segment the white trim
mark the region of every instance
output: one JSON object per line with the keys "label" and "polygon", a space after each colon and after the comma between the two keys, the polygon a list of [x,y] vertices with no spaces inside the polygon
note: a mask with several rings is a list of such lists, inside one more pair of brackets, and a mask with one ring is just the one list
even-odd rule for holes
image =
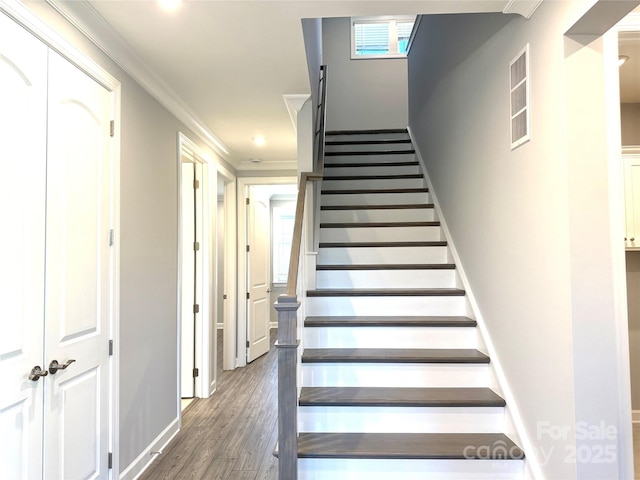
{"label": "white trim", "polygon": [[632,423],[640,423],[640,410],[632,410]]}
{"label": "white trim", "polygon": [[56,0],[45,0],[60,14],[126,72],[172,114],[206,142],[208,146],[230,163],[234,163],[232,155],[227,146],[212,132],[205,125],[175,91],[170,88],[154,70],[150,68],[124,39],[102,17],[86,0],[70,2],[63,2]]}
{"label": "white trim", "polygon": [[614,27],[616,31],[620,32],[623,31],[636,31],[640,30],[640,12],[634,12],[636,11],[630,13],[626,16]]}
{"label": "white trim", "polygon": [[531,17],[542,3],[544,0],[510,0],[504,8],[503,11],[504,14],[518,14],[522,16],[527,19],[531,18]]}
{"label": "white trim", "polygon": [[297,164],[296,160],[286,161],[268,161],[262,162],[257,164],[249,160],[242,160],[236,167],[237,172],[246,171],[255,171],[258,167],[260,171],[272,171],[293,170],[297,170]]}
{"label": "white trim", "polygon": [[[247,339],[246,308],[247,277],[246,272],[246,250],[245,246],[246,238],[246,221],[247,221],[245,200],[247,193],[247,188],[252,185],[261,185],[298,184],[297,177],[238,177],[237,188],[237,271],[237,329],[236,342],[238,355],[236,359],[236,366],[241,367],[246,366],[246,343]],[[230,330],[227,334],[231,337]]]}
{"label": "white trim", "polygon": [[635,155],[640,154],[640,145],[636,146],[635,145],[633,146],[623,146],[622,149],[622,154],[625,155]]}
{"label": "white trim", "polygon": [[284,94],[283,98],[295,132],[297,133],[297,116],[299,111],[301,110],[305,103],[311,99],[311,94]]}
{"label": "white trim", "polygon": [[447,242],[452,259],[456,266],[456,270],[462,283],[472,313],[477,323],[479,333],[489,356],[491,360],[490,367],[493,371],[501,394],[505,400],[507,405],[505,409],[506,425],[514,425],[515,433],[523,449],[527,454],[526,461],[534,479],[543,479],[544,476],[535,455],[538,450],[537,446],[527,434],[517,403],[508,383],[499,357],[491,339],[477,302],[444,217],[418,145],[410,127],[408,127],[408,132],[415,150],[416,157],[420,163],[437,217],[440,222],[443,234]]}
{"label": "white trim", "polygon": [[[351,60],[399,59],[406,59],[416,28],[417,15],[385,15],[383,16],[359,16],[350,18],[350,30]],[[355,31],[354,27],[356,23],[389,23],[393,28],[389,31],[389,35],[394,34],[394,41],[390,38],[390,49],[394,49],[397,51],[378,55],[358,55],[356,52]],[[397,21],[413,20],[414,24],[409,39],[406,53],[401,53],[397,52],[398,48],[397,41]]]}
{"label": "white trim", "polygon": [[111,478],[119,469],[119,443],[120,427],[119,405],[120,365],[120,209],[120,174],[121,130],[121,84],[116,78],[85,55],[34,14],[23,4],[15,0],[0,0],[0,10],[11,18],[41,41],[90,77],[111,93],[111,105],[115,128],[112,140],[112,169],[111,227],[114,231],[114,241],[110,263],[111,273],[111,312],[110,337],[114,344],[113,354],[111,357],[109,395],[109,449],[113,454],[113,468],[109,474]]}
{"label": "white trim", "polygon": [[[162,455],[163,451],[179,432],[179,419],[176,418],[151,442],[149,446],[142,451],[119,475],[119,480],[133,480],[139,477],[155,460],[158,456]],[[114,468],[113,472],[118,472]]]}
{"label": "white trim", "polygon": [[278,327],[278,322],[270,322],[270,329],[277,329]]}

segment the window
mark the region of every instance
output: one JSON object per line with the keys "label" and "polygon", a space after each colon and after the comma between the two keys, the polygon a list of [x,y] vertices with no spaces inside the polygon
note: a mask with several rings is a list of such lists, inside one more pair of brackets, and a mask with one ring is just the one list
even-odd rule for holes
{"label": "window", "polygon": [[359,17],[351,19],[351,59],[388,58],[405,58],[407,53],[416,16],[402,16],[400,17]]}
{"label": "window", "polygon": [[295,201],[272,201],[272,283],[287,283],[292,238],[295,216]]}
{"label": "window", "polygon": [[514,58],[510,64],[510,102],[511,108],[510,112],[511,128],[511,148],[512,150],[530,140],[531,122],[529,108],[530,101],[529,56],[529,44]]}

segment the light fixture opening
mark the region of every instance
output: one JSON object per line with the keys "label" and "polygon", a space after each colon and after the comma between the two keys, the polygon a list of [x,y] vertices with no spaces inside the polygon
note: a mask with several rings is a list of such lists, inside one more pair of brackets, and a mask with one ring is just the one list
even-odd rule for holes
{"label": "light fixture opening", "polygon": [[157,0],[158,3],[163,10],[170,12],[176,11],[182,2],[182,0]]}
{"label": "light fixture opening", "polygon": [[266,137],[259,135],[258,135],[254,137],[253,136],[252,140],[256,146],[260,147],[265,145],[266,143]]}

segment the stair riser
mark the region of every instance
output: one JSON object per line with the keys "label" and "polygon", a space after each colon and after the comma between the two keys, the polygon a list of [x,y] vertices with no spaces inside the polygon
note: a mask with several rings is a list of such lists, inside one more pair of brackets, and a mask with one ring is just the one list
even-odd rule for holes
{"label": "stair riser", "polygon": [[524,460],[391,460],[377,459],[373,460],[365,459],[322,459],[306,458],[298,460],[298,480],[394,480],[398,479],[409,480],[522,480],[524,476]]}
{"label": "stair riser", "polygon": [[474,349],[478,347],[477,330],[473,327],[325,327],[304,327],[304,348],[459,348],[465,348]]}
{"label": "stair riser", "polygon": [[328,180],[335,176],[378,175],[390,175],[413,174],[421,173],[419,165],[382,165],[371,166],[351,167],[335,167],[325,168],[324,173],[324,179]]}
{"label": "stair riser", "polygon": [[398,364],[376,363],[302,363],[302,386],[380,387],[391,388],[396,387],[400,388],[409,386],[417,388],[422,387],[490,387],[490,373],[488,364]]}
{"label": "stair riser", "polygon": [[423,188],[425,183],[423,178],[400,178],[396,179],[366,179],[362,180],[358,179],[342,180],[322,180],[322,189],[333,190],[350,189],[354,190],[365,189],[381,189],[385,188],[389,189],[396,188]]}
{"label": "stair riser", "polygon": [[421,204],[432,203],[428,192],[417,192],[415,193],[396,193],[374,194],[328,194],[322,195],[321,202],[322,206],[339,205],[396,205]]}
{"label": "stair riser", "polygon": [[433,296],[431,297],[315,297],[307,298],[307,315],[322,315],[329,316],[336,315],[373,316],[377,315],[384,316],[401,315],[414,316],[425,315],[429,316],[434,315],[468,315],[466,298],[462,296],[450,297]]}
{"label": "stair riser", "polygon": [[[412,150],[413,148],[412,144],[404,142],[402,143],[368,144],[356,143],[344,145],[325,145],[325,152],[340,152],[367,151],[402,150]],[[379,141],[379,139],[374,139],[374,141]]]}
{"label": "stair riser", "polygon": [[361,222],[401,222],[424,221],[434,221],[434,208],[422,208],[420,209],[383,209],[353,210],[321,210],[320,219],[320,223],[338,223]]}
{"label": "stair riser", "polygon": [[437,288],[456,288],[455,270],[377,270],[373,271],[365,270],[321,270],[316,272],[316,288]]}
{"label": "stair riser", "polygon": [[414,153],[388,153],[384,154],[371,154],[359,155],[355,154],[337,155],[325,155],[325,164],[361,163],[381,163],[415,161],[416,157]]}
{"label": "stair riser", "polygon": [[336,135],[332,134],[326,134],[326,141],[365,141],[372,140],[409,139],[409,133],[403,132],[401,133],[368,133],[352,134],[348,135],[340,134]]}
{"label": "stair riser", "polygon": [[440,227],[366,227],[362,228],[320,228],[320,242],[324,243],[345,242],[388,242],[411,241],[437,241],[441,240],[441,231]]}
{"label": "stair riser", "polygon": [[371,407],[349,406],[304,406],[299,408],[299,432],[372,433],[497,433],[503,431],[504,407]]}
{"label": "stair riser", "polygon": [[446,263],[448,260],[448,251],[446,247],[350,247],[320,248],[317,261],[318,265],[353,264],[382,264],[386,263],[401,264],[419,264]]}

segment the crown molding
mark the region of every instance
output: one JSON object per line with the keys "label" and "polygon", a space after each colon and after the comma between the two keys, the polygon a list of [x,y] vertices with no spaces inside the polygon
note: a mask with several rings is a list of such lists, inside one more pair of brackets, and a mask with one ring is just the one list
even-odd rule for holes
{"label": "crown molding", "polygon": [[290,170],[297,171],[298,166],[296,161],[265,161],[258,163],[254,163],[250,161],[242,161],[235,167],[237,172],[246,171],[273,171]]}
{"label": "crown molding", "polygon": [[544,0],[510,0],[504,8],[503,11],[504,14],[518,14],[522,16],[527,19],[531,18],[531,17],[542,3]]}
{"label": "crown molding", "polygon": [[311,98],[310,94],[284,94],[283,98],[295,132],[297,133],[297,115],[307,101]]}
{"label": "crown molding", "polygon": [[138,56],[134,50],[102,16],[85,0],[70,2],[63,2],[56,0],[45,0],[53,8],[119,66],[128,74],[146,91],[204,141],[211,148],[228,162],[232,164],[236,163],[229,149],[214,133],[210,131],[198,117],[170,86]]}

